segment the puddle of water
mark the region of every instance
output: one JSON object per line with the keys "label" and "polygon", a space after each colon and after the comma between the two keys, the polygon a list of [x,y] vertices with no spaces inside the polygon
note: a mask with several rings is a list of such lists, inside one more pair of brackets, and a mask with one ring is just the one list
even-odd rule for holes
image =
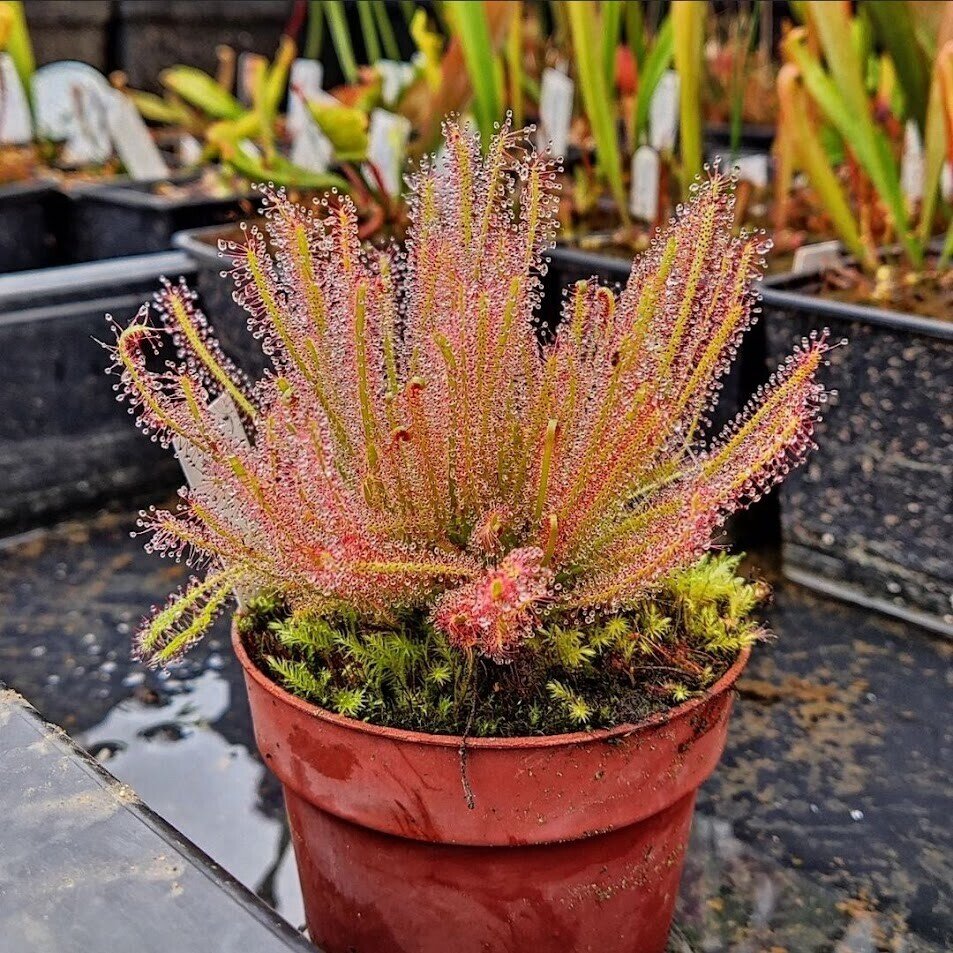
{"label": "puddle of water", "polygon": [[[266,770],[244,745],[230,743],[212,727],[228,711],[232,700],[229,683],[215,670],[206,670],[193,679],[166,681],[170,693],[154,705],[138,695],[121,701],[100,723],[76,737],[78,742],[105,762],[110,772],[135,790],[145,803],[238,879],[268,901],[293,925],[300,926],[304,921],[301,897],[286,825],[258,808]],[[263,871],[263,859],[274,859]]]}

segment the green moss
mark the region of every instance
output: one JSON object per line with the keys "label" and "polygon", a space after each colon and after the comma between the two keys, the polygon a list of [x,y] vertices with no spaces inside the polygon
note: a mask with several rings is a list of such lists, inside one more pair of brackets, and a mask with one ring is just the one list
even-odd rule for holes
{"label": "green moss", "polygon": [[546,619],[522,652],[503,665],[456,650],[419,614],[409,614],[390,627],[372,626],[352,615],[289,614],[280,599],[267,595],[254,600],[239,617],[239,629],[259,663],[288,690],[331,711],[379,724],[429,732],[483,736],[538,735],[609,726],[643,718],[703,692],[727,669],[740,650],[764,635],[752,614],[767,593],[765,585],[744,580],[738,573],[740,557],[713,555],[666,581],[654,595],[630,611],[583,626],[561,619]]}

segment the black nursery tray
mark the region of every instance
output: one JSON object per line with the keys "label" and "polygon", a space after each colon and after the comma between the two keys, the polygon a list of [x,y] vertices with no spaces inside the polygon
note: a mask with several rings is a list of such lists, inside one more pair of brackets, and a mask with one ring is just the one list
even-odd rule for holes
{"label": "black nursery tray", "polygon": [[827,408],[816,438],[819,448],[780,488],[784,567],[788,576],[824,592],[906,618],[953,637],[953,322],[831,300],[820,294],[820,278],[811,274],[774,278],[765,283],[764,306],[769,358],[776,361],[805,335],[828,328],[833,342],[845,337],[849,345],[831,350],[823,381],[838,392]]}
{"label": "black nursery tray", "polygon": [[168,195],[156,190],[165,183],[173,186],[187,186],[197,181],[198,175],[184,175],[156,181],[115,183],[83,186],[64,192],[63,216],[60,228],[59,243],[64,260],[76,263],[151,253],[171,249],[173,234],[180,230],[219,224],[249,216],[262,201],[256,192],[238,192],[223,196],[193,195]]}
{"label": "black nursery tray", "polygon": [[0,187],[0,275],[30,269],[44,268],[55,262],[56,249],[51,220],[57,193],[54,183],[40,181],[23,182]]}
{"label": "black nursery tray", "polygon": [[194,273],[188,258],[180,253],[169,253],[26,272],[0,278],[0,488],[0,530],[26,529],[64,512],[105,499],[171,486],[178,479],[177,463],[137,430],[125,407],[119,404],[104,372],[110,359],[98,342],[109,340],[105,314],[126,323],[157,288],[162,275],[174,279]]}

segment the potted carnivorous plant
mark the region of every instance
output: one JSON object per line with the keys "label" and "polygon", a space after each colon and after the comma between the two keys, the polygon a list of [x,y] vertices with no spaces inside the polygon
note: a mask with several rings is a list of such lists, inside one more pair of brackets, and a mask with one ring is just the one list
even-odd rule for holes
{"label": "potted carnivorous plant", "polygon": [[[167,283],[157,296],[158,324],[147,307],[119,334],[114,355],[123,389],[145,428],[186,458],[191,484],[175,510],[148,510],[140,518],[154,552],[193,560],[204,572],[142,625],[137,650],[152,665],[175,661],[238,596],[232,643],[245,672],[259,749],[284,786],[311,938],[328,952],[591,950],[661,953],[666,943],[697,789],[723,751],[734,684],[762,630],[753,614],[764,587],[741,578],[737,558],[710,551],[714,532],[728,515],[766,492],[806,455],[825,394],[815,375],[828,349],[823,336],[803,342],[751,404],[718,438],[702,440],[708,409],[752,316],[764,238],[733,236],[730,183],[718,174],[698,186],[672,226],[654,238],[621,292],[584,280],[571,288],[560,327],[550,334],[534,320],[557,207],[555,163],[529,147],[524,133],[504,128],[482,153],[478,136],[449,123],[441,157],[424,163],[411,181],[409,239],[401,250],[362,249],[355,209],[347,200],[309,209],[272,197],[268,230],[229,247],[238,296],[275,369],[250,387],[225,360],[187,288]],[[150,350],[170,334],[179,347],[180,363],[153,369]]]}

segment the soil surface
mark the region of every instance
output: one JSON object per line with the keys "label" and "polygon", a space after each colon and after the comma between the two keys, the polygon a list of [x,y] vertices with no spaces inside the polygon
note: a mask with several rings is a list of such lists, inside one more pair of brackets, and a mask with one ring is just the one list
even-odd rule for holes
{"label": "soil surface", "polygon": [[828,270],[824,275],[823,296],[848,303],[884,309],[897,312],[949,321],[953,315],[953,269],[937,270],[928,266],[922,273],[913,273],[897,263],[880,266],[875,275],[870,276],[851,266]]}
{"label": "soil surface", "polygon": [[[741,682],[723,763],[702,789],[669,953],[877,953],[939,953],[953,946],[953,843],[947,770],[953,752],[952,645],[915,628],[813,594],[776,576],[772,552],[752,561],[777,580],[775,598],[766,615],[778,638],[757,648]],[[225,620],[186,662],[165,675],[146,671],[128,658],[131,632],[145,612],[188,576],[185,567],[148,556],[131,536],[133,512],[103,514],[5,540],[0,546],[0,678],[27,697],[45,717],[63,726],[154,809],[298,926],[303,919],[278,786],[256,756],[240,667],[229,651]]]}

